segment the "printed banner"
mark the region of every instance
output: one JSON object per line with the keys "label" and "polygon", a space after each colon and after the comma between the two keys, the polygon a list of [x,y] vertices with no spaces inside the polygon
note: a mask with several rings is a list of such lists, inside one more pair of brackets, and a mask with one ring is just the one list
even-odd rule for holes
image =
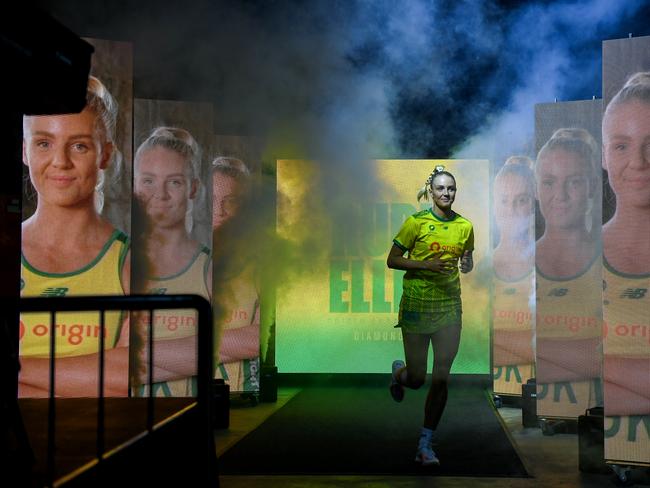
{"label": "printed banner", "polygon": [[603,43],[603,90],[605,105],[602,127],[603,149],[603,164],[607,177],[603,187],[603,271],[604,353],[605,459],[623,464],[650,465],[650,230],[650,170],[647,147],[650,136],[650,37],[610,40]]}
{"label": "printed banner", "polygon": [[538,149],[535,171],[537,205],[535,258],[536,272],[536,348],[537,416],[576,419],[588,409],[601,403],[602,323],[602,270],[600,226],[601,177],[602,167],[600,138],[601,102],[596,100],[536,105],[536,145]]}
{"label": "printed banner", "polygon": [[452,368],[455,373],[489,373],[489,285],[480,272],[489,256],[490,228],[484,223],[489,221],[489,165],[487,161],[382,160],[373,162],[374,177],[385,185],[377,194],[375,203],[361,209],[363,228],[352,228],[346,220],[334,222],[328,206],[336,204],[334,194],[332,202],[316,200],[309,190],[319,186],[319,166],[306,161],[280,160],[277,166],[278,202],[278,233],[298,246],[311,242],[320,247],[306,250],[311,258],[309,268],[296,270],[290,281],[278,289],[277,308],[276,357],[279,371],[311,373],[387,373],[393,359],[403,357],[401,329],[395,328],[401,293],[401,272],[387,269],[386,259],[394,237],[407,217],[429,206],[417,204],[416,195],[435,166],[442,163],[456,178],[458,189],[454,210],[474,224],[476,249],[474,253],[475,271],[461,277],[463,309],[463,329],[460,350]]}

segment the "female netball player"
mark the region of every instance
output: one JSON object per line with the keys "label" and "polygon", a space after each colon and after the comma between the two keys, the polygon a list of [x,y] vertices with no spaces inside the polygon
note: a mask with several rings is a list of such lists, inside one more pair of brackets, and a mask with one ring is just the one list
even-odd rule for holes
{"label": "female netball player", "polygon": [[[137,149],[135,159],[135,193],[146,215],[147,230],[144,245],[148,266],[146,292],[159,295],[180,294],[196,294],[210,300],[212,266],[209,249],[191,237],[193,203],[199,191],[199,175],[201,159],[200,147],[190,133],[184,129],[172,127],[157,127]],[[197,318],[195,310],[157,310],[154,315],[154,362],[155,366],[153,392],[154,396],[196,396],[196,356]],[[144,395],[145,391],[144,385],[137,392]],[[139,333],[145,332],[147,327],[139,327]]]}
{"label": "female netball player", "polygon": [[536,190],[540,211],[544,219],[544,232],[536,244],[537,292],[536,351],[537,362],[538,408],[544,415],[568,418],[574,418],[599,402],[592,380],[599,381],[601,358],[601,314],[602,300],[600,254],[598,239],[599,228],[594,222],[593,213],[599,200],[598,174],[600,170],[600,153],[597,143],[586,130],[579,128],[563,128],[556,131],[538,153],[536,168]]}
{"label": "female netball player", "polygon": [[[101,216],[103,171],[108,168],[117,152],[114,139],[118,105],[98,78],[89,77],[86,107],[78,114],[47,116],[25,116],[23,122],[23,160],[37,195],[36,211],[22,224],[22,261],[21,296],[121,295],[129,292],[128,238]],[[55,395],[65,397],[94,396],[98,394],[99,313],[59,313],[56,322],[56,364]],[[19,395],[31,397],[47,396],[49,387],[50,323],[49,314],[21,314]],[[128,327],[119,312],[108,312],[106,316],[104,393],[108,396],[125,396],[128,392]]]}
{"label": "female netball player", "polygon": [[411,216],[405,221],[395,238],[387,259],[387,267],[406,271],[403,280],[403,292],[400,304],[398,325],[402,330],[406,362],[395,360],[392,366],[391,394],[396,401],[402,401],[405,387],[417,389],[425,383],[429,345],[433,347],[434,359],[431,385],[424,408],[424,421],[417,448],[415,460],[423,465],[440,464],[432,448],[434,432],[438,425],[446,404],[448,391],[447,383],[453,361],[456,356],[460,342],[462,309],[460,296],[459,263],[461,272],[466,273],[473,269],[474,234],[472,224],[452,209],[457,190],[455,178],[441,166],[437,166],[418,193],[418,199],[431,197],[432,207]]}
{"label": "female netball player", "polygon": [[[605,387],[605,411],[607,415],[650,415],[650,317],[650,159],[650,72],[641,72],[632,76],[607,106],[603,120],[603,165],[607,172],[609,184],[615,195],[615,213],[603,228],[604,278],[604,318],[607,328],[604,371]],[[646,455],[644,462],[650,462]]]}
{"label": "female netball player", "polygon": [[534,360],[532,345],[533,339],[531,304],[531,296],[534,292],[534,204],[535,178],[532,170],[533,162],[530,158],[523,156],[511,156],[495,176],[494,191],[494,213],[499,235],[499,241],[493,252],[494,277],[493,282],[493,330],[493,367],[516,366],[520,382],[509,384],[504,377],[494,387],[496,392],[521,394],[521,383],[534,376],[532,371]]}
{"label": "female netball player", "polygon": [[216,335],[218,339],[217,376],[228,381],[232,392],[258,390],[260,342],[260,295],[254,267],[249,260],[241,258],[237,252],[231,251],[233,243],[245,245],[238,236],[245,223],[237,218],[242,216],[240,210],[250,188],[250,171],[243,161],[230,157],[216,157],[212,164],[213,204],[212,220],[215,261],[214,287],[216,308],[222,313],[214,318],[217,324]]}

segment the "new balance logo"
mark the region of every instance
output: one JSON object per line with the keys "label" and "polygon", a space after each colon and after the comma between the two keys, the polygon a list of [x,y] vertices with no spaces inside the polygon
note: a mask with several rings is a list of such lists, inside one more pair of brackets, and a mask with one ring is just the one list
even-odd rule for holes
{"label": "new balance logo", "polygon": [[65,287],[49,287],[51,288],[46,288],[41,294],[41,296],[46,297],[64,297],[69,290],[69,288]]}
{"label": "new balance logo", "polygon": [[567,295],[567,294],[569,290],[566,288],[555,288],[551,290],[550,290],[547,296],[551,296],[560,297]]}
{"label": "new balance logo", "polygon": [[645,288],[628,288],[621,293],[620,298],[640,299],[644,297],[647,293],[647,289]]}
{"label": "new balance logo", "polygon": [[153,295],[165,295],[167,290],[167,288],[165,287],[161,287],[159,288],[153,288],[149,290],[149,293]]}

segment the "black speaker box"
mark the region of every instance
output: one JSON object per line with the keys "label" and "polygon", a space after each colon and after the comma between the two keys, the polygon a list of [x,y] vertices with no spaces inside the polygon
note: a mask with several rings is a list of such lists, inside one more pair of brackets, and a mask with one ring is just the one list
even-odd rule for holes
{"label": "black speaker box", "polygon": [[278,380],[278,374],[276,366],[262,366],[260,373],[260,402],[277,402]]}
{"label": "black speaker box", "polygon": [[216,429],[227,429],[229,425],[230,395],[229,385],[222,379],[213,379],[213,403],[212,407],[213,415],[213,427]]}
{"label": "black speaker box", "polygon": [[522,409],[522,426],[528,428],[530,427],[535,428],[539,427],[536,406],[536,382],[534,378],[532,378],[522,385],[521,407]]}
{"label": "black speaker box", "polygon": [[612,472],[610,467],[605,463],[604,456],[604,411],[603,407],[597,407],[586,410],[586,414],[578,417],[579,455],[579,471],[587,473],[593,473],[608,474]]}

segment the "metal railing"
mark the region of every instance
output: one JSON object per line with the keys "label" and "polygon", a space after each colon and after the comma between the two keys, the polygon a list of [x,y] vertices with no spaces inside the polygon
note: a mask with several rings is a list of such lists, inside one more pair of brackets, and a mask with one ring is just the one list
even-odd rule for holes
{"label": "metal railing", "polygon": [[55,385],[56,331],[56,315],[60,312],[85,312],[94,311],[100,313],[97,409],[96,461],[100,465],[106,457],[105,434],[105,398],[104,394],[105,332],[105,313],[109,311],[148,311],[149,317],[147,339],[147,356],[149,393],[147,401],[147,434],[154,432],[154,403],[153,388],[154,354],[153,313],[157,310],[182,309],[195,309],[198,314],[197,402],[198,414],[204,426],[200,435],[205,443],[205,466],[208,472],[204,473],[207,479],[218,481],[213,431],[212,400],[213,351],[212,311],[209,302],[197,295],[132,295],[126,296],[33,297],[21,298],[19,306],[21,312],[50,312],[49,399],[48,407],[47,474],[48,486],[54,486],[56,473],[55,464],[56,437],[55,433],[56,419]]}

